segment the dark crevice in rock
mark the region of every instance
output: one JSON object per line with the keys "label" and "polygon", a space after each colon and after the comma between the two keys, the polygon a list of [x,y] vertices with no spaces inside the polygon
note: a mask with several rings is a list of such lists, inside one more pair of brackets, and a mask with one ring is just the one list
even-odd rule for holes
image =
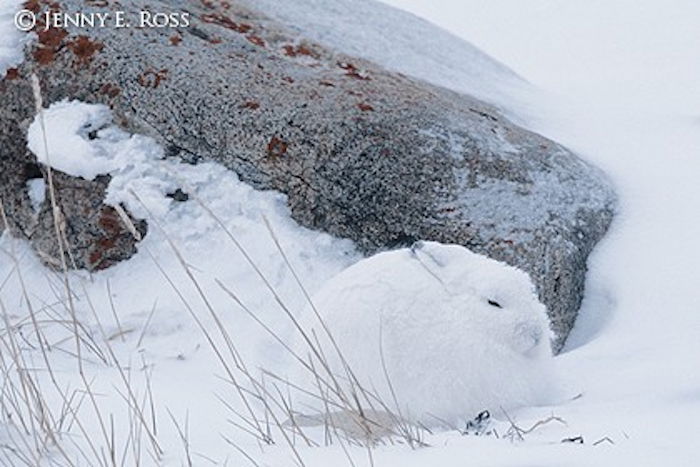
{"label": "dark crevice in rock", "polygon": [[166,195],[167,197],[172,199],[177,202],[185,202],[189,200],[190,198],[189,194],[188,194],[184,192],[179,188],[173,192]]}

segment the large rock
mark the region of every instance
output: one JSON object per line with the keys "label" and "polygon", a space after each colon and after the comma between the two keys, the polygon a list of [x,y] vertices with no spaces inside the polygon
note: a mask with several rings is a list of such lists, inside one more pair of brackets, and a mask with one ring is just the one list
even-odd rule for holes
{"label": "large rock", "polygon": [[[435,87],[303,40],[261,14],[225,2],[133,0],[117,7],[136,19],[139,11],[187,11],[192,15],[190,27],[177,29],[135,28],[64,29],[40,32],[23,65],[0,83],[0,163],[4,172],[0,194],[8,206],[16,231],[46,245],[46,222],[32,220],[21,170],[30,162],[22,136],[33,114],[28,76],[36,72],[42,80],[47,103],[69,98],[111,105],[121,127],[158,138],[169,156],[191,161],[210,160],[221,162],[257,188],[275,189],[287,193],[294,218],[301,224],[353,240],[367,253],[424,239],[457,243],[524,269],[533,277],[558,337],[554,347],[560,350],[574,322],[583,294],[587,256],[609,226],[613,213],[614,195],[604,175],[561,146],[512,124],[491,106],[473,98]],[[113,10],[117,2],[87,2],[106,7],[88,6],[80,0],[66,0],[50,4],[64,12]],[[79,265],[90,267],[94,244],[81,237],[73,251]],[[74,196],[70,201],[80,204],[86,219],[96,219],[105,206]],[[123,230],[111,233],[119,238],[120,253],[131,250]],[[79,183],[102,194],[105,180]],[[66,221],[76,226],[82,222],[78,210],[72,209]],[[108,264],[130,254],[109,254]],[[31,1],[30,7],[48,8],[42,1]]]}

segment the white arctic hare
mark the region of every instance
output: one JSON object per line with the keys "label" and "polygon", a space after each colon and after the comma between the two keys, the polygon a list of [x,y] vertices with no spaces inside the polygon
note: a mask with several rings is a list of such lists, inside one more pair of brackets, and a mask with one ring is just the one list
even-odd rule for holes
{"label": "white arctic hare", "polygon": [[[329,280],[313,298],[314,305],[360,385],[380,397],[392,411],[397,411],[394,391],[401,415],[433,426],[438,419],[459,423],[471,418],[484,409],[496,410],[546,402],[552,389],[550,332],[544,306],[535,297],[533,284],[524,272],[470,251],[465,247],[420,241],[411,248],[382,253],[360,261]],[[313,310],[307,309],[302,320],[304,328],[313,331],[333,372],[341,377],[347,375],[342,361]],[[309,373],[298,375],[298,384],[313,391],[314,379]],[[304,339],[298,338],[294,351],[304,356],[313,354]],[[301,406],[310,403],[314,409],[317,404],[306,398]]]}

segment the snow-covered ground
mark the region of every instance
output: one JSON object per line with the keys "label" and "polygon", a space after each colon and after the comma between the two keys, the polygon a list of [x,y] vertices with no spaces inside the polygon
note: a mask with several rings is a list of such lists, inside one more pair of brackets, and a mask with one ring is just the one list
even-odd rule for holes
{"label": "snow-covered ground", "polygon": [[[568,423],[551,422],[518,441],[446,431],[425,436],[431,447],[414,450],[402,445],[380,447],[373,451],[350,448],[355,465],[400,466],[484,466],[697,465],[700,459],[694,438],[700,429],[700,301],[697,286],[700,190],[700,88],[695,81],[700,74],[700,8],[692,1],[588,1],[446,0],[439,3],[414,0],[390,0],[452,31],[508,65],[536,86],[529,87],[479,49],[416,18],[367,1],[262,0],[272,15],[293,21],[303,33],[420,78],[492,99],[533,129],[567,145],[607,171],[619,189],[620,211],[612,230],[591,259],[587,298],[566,352],[554,359],[568,391],[567,399],[551,407],[531,407],[510,414],[523,428],[554,414]],[[79,441],[82,427],[101,446],[109,445],[110,421],[97,418],[113,414],[118,450],[134,451],[124,465],[134,464],[137,438],[146,452],[151,444],[142,425],[150,425],[149,383],[153,395],[159,445],[165,450],[165,465],[185,465],[189,449],[195,465],[243,465],[248,461],[221,434],[255,456],[260,465],[279,466],[294,465],[294,454],[284,443],[263,449],[228,421],[241,422],[221,401],[236,405],[235,391],[222,378],[226,373],[192,317],[198,317],[222,348],[226,348],[206,303],[185,271],[190,271],[244,355],[283,372],[283,356],[272,351],[268,337],[217,284],[217,278],[267,322],[277,322],[277,303],[221,225],[239,240],[292,310],[304,308],[305,299],[260,217],[265,214],[309,293],[319,290],[326,279],[359,259],[351,244],[303,229],[290,220],[282,195],[256,192],[213,163],[194,167],[158,161],[158,149],[146,139],[108,131],[90,147],[109,160],[131,154],[140,163],[122,172],[108,164],[98,169],[118,175],[138,174],[150,202],[165,232],[153,223],[138,256],[104,273],[72,275],[75,309],[82,324],[85,381],[79,379],[69,310],[66,306],[61,277],[42,268],[27,245],[4,236],[0,241],[0,300],[26,349],[35,344],[31,320],[24,320],[30,302],[53,349],[50,355],[57,386],[46,373],[37,373],[50,405],[62,408],[61,395],[90,386],[97,399],[80,404],[81,426],[72,425],[65,447],[77,452],[73,440],[86,452],[76,465],[96,465],[89,446]],[[349,465],[342,445],[309,449],[300,442],[299,454],[307,466]],[[0,14],[0,62],[15,64],[18,36],[2,29],[10,16]],[[0,431],[0,462],[8,466],[6,445],[19,443],[20,433]],[[162,196],[177,186],[192,194],[190,201],[179,204]],[[25,367],[41,367],[41,352],[27,350]],[[103,343],[94,351],[88,335],[108,337],[114,357]],[[102,364],[101,359],[118,360],[133,383],[126,384],[117,366]],[[493,426],[501,435],[510,427],[501,413]],[[174,253],[168,238],[184,253],[185,268]],[[140,425],[134,405],[140,405],[149,422]],[[560,442],[581,435],[586,444]],[[186,434],[184,443],[168,411]]]}
{"label": "snow-covered ground", "polygon": [[[580,431],[588,439],[605,434],[615,440],[617,445],[604,447],[604,454],[586,447],[565,460],[570,465],[698,465],[700,454],[692,439],[700,429],[700,297],[697,292],[700,254],[693,245],[700,234],[700,191],[697,180],[700,170],[700,54],[700,5],[691,1],[620,1],[552,2],[540,0],[525,3],[512,0],[489,2],[446,0],[438,9],[416,0],[393,0],[389,2],[410,9],[466,38],[506,63],[544,91],[531,105],[528,126],[563,143],[606,170],[616,183],[620,198],[620,211],[612,230],[591,259],[587,299],[570,342],[568,352],[558,357],[562,370],[573,378],[584,397],[569,405],[555,409],[569,422],[570,429]],[[520,449],[517,455],[523,460],[529,457]],[[556,453],[548,457],[554,466]]]}

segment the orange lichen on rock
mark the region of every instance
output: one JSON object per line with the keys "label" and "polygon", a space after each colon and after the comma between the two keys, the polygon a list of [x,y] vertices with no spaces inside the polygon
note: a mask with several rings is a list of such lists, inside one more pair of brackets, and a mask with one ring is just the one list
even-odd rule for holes
{"label": "orange lichen on rock", "polygon": [[338,62],[338,66],[342,69],[346,71],[346,75],[355,79],[364,80],[370,80],[370,78],[366,71],[358,69],[355,65],[345,62]]}
{"label": "orange lichen on rock", "polygon": [[256,35],[250,35],[246,36],[247,40],[255,45],[262,47],[266,47],[265,41],[260,37]]}
{"label": "orange lichen on rock", "polygon": [[150,69],[138,76],[138,81],[141,86],[154,89],[158,88],[162,81],[167,78],[168,70],[164,69],[157,71]]}
{"label": "orange lichen on rock", "polygon": [[20,78],[19,69],[15,68],[11,68],[7,70],[6,75],[6,79],[9,80],[14,80]]}
{"label": "orange lichen on rock", "polygon": [[28,0],[23,3],[23,8],[32,12],[37,15],[41,10],[41,4],[39,0]]}
{"label": "orange lichen on rock", "polygon": [[68,32],[64,29],[56,28],[50,28],[46,30],[37,31],[38,43],[32,54],[35,61],[41,65],[47,65],[53,62],[58,51],[63,44],[64,39],[68,36]]}
{"label": "orange lichen on rock", "polygon": [[305,56],[315,58],[319,58],[319,55],[307,46],[301,45],[296,46],[290,45],[285,45],[282,49],[283,54],[287,56],[292,57]]}
{"label": "orange lichen on rock", "polygon": [[111,98],[114,98],[121,94],[121,89],[117,86],[110,83],[107,83],[102,86],[101,85],[100,92],[105,95],[106,95]]}
{"label": "orange lichen on rock", "polygon": [[253,110],[256,110],[260,108],[260,104],[256,101],[247,101],[240,107],[249,109]]}
{"label": "orange lichen on rock", "polygon": [[277,159],[283,156],[287,151],[288,147],[288,143],[281,139],[275,136],[269,141],[267,148],[268,157],[273,159]]}
{"label": "orange lichen on rock", "polygon": [[217,7],[218,6],[225,10],[229,10],[231,7],[231,3],[225,0],[221,0],[217,2],[213,0],[201,0],[202,5],[206,8],[211,9],[216,9]]}
{"label": "orange lichen on rock", "polygon": [[249,32],[253,29],[251,25],[243,23],[237,23],[228,17],[222,14],[218,13],[212,14],[206,14],[201,16],[201,20],[206,23],[215,24],[226,28],[242,34],[245,34]]}
{"label": "orange lichen on rock", "polygon": [[73,52],[76,58],[75,65],[85,65],[90,63],[93,59],[95,54],[102,50],[104,46],[100,42],[91,40],[89,37],[83,35],[79,36],[68,44],[69,49]]}
{"label": "orange lichen on rock", "polygon": [[119,233],[122,229],[122,224],[119,216],[114,208],[109,207],[105,206],[107,207],[103,207],[98,220],[98,225],[106,232],[110,234],[114,234]]}

